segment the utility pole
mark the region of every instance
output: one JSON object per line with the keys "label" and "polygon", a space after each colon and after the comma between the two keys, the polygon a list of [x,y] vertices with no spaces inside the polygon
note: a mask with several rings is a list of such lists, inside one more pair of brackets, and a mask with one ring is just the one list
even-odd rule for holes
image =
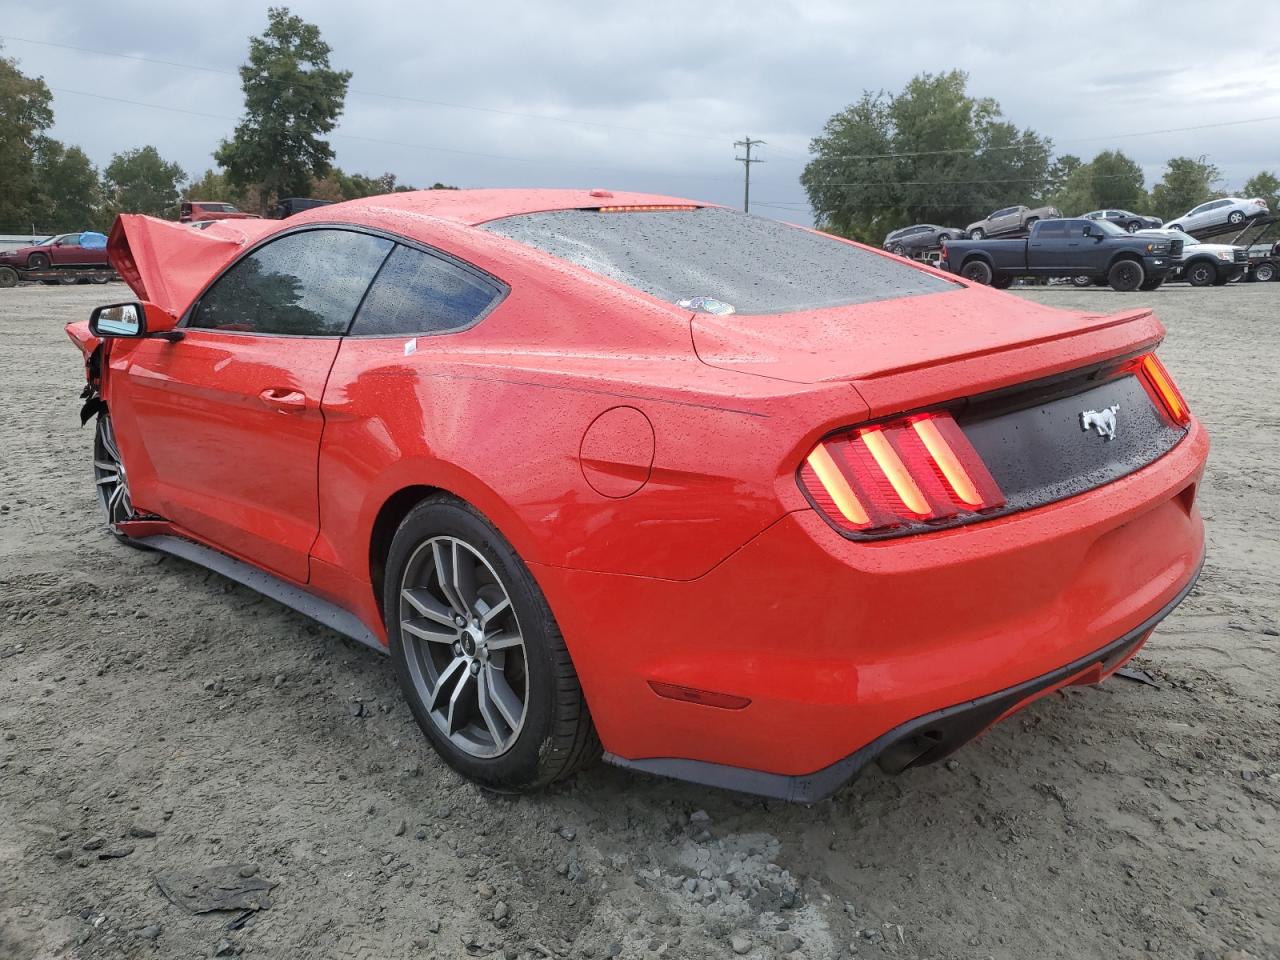
{"label": "utility pole", "polygon": [[744,140],[735,142],[733,146],[744,148],[745,156],[736,156],[736,160],[744,163],[744,213],[749,211],[750,183],[750,166],[754,163],[763,163],[761,159],[751,158],[752,147],[765,144],[764,140],[754,140],[747,135]]}

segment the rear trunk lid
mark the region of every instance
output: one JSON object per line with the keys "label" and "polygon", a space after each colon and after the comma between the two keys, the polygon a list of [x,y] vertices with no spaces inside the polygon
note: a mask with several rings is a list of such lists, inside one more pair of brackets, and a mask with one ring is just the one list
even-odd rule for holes
{"label": "rear trunk lid", "polygon": [[1110,315],[1061,310],[1025,301],[980,286],[947,292],[819,310],[770,315],[692,315],[693,343],[700,359],[711,366],[795,383],[814,384],[845,381],[855,388],[868,405],[872,418],[1053,376],[1149,348],[1163,337],[1164,329],[1146,307]]}

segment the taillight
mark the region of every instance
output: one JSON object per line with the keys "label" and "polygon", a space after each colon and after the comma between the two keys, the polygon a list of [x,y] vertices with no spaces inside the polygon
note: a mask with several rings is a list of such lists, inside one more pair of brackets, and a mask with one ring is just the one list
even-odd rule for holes
{"label": "taillight", "polygon": [[875,535],[906,528],[957,521],[1004,506],[1005,498],[989,471],[949,413],[925,413],[855,429],[826,438],[808,455],[799,473],[799,481],[815,506],[836,526],[848,532]]}
{"label": "taillight", "polygon": [[1186,426],[1190,421],[1190,413],[1185,401],[1166,369],[1154,354],[1147,354],[1134,361],[1134,367],[1149,390],[1162,405],[1175,423]]}

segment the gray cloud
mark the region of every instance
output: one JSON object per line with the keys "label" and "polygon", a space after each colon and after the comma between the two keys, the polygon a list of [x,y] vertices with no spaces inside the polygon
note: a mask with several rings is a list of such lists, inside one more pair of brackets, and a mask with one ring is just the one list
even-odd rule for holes
{"label": "gray cloud", "polygon": [[[742,174],[731,142],[747,134],[767,140],[764,165],[753,168],[753,199],[793,205],[805,200],[798,183],[809,140],[829,117],[869,88],[896,90],[918,71],[968,70],[972,94],[998,98],[1008,118],[1053,138],[1059,151],[1086,156],[1116,146],[1135,156],[1153,183],[1168,156],[1208,154],[1235,187],[1261,168],[1280,169],[1280,121],[1135,137],[1129,133],[1280,115],[1280,74],[1266,66],[1280,60],[1280,46],[1260,39],[1280,34],[1280,7],[1254,6],[1247,34],[1227,23],[1189,31],[1174,2],[1156,16],[1137,2],[1081,0],[1070,7],[1008,0],[970,0],[963,19],[944,6],[829,2],[599,4],[576,0],[530,3],[432,3],[386,0],[355,4],[316,0],[291,4],[293,11],[318,24],[334,50],[333,63],[353,71],[352,92],[333,142],[343,168],[374,174],[389,170],[409,182],[479,185],[613,186],[740,203]],[[4,50],[55,88],[56,137],[83,146],[99,165],[117,151],[149,142],[195,176],[212,165],[211,154],[242,109],[235,75],[101,56],[7,39]],[[2,34],[231,71],[244,59],[248,37],[265,25],[265,5],[116,2],[106,6],[66,2],[23,6],[21,16],[5,17]],[[488,109],[406,102],[373,95],[386,93]],[[96,98],[85,93],[169,106],[169,111]],[[803,220],[805,210],[769,210]],[[1117,34],[1108,24],[1135,24]]]}

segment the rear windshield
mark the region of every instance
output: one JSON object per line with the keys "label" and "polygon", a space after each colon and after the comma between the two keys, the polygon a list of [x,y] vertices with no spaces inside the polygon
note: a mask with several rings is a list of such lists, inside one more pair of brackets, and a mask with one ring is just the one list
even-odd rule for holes
{"label": "rear windshield", "polygon": [[855,304],[953,290],[957,285],[901,262],[831,238],[775,221],[719,208],[702,208],[694,210],[647,212],[600,212],[592,210],[565,210],[515,216],[483,224],[484,229],[541,250],[670,303],[699,300],[731,307],[740,314],[772,314]]}

